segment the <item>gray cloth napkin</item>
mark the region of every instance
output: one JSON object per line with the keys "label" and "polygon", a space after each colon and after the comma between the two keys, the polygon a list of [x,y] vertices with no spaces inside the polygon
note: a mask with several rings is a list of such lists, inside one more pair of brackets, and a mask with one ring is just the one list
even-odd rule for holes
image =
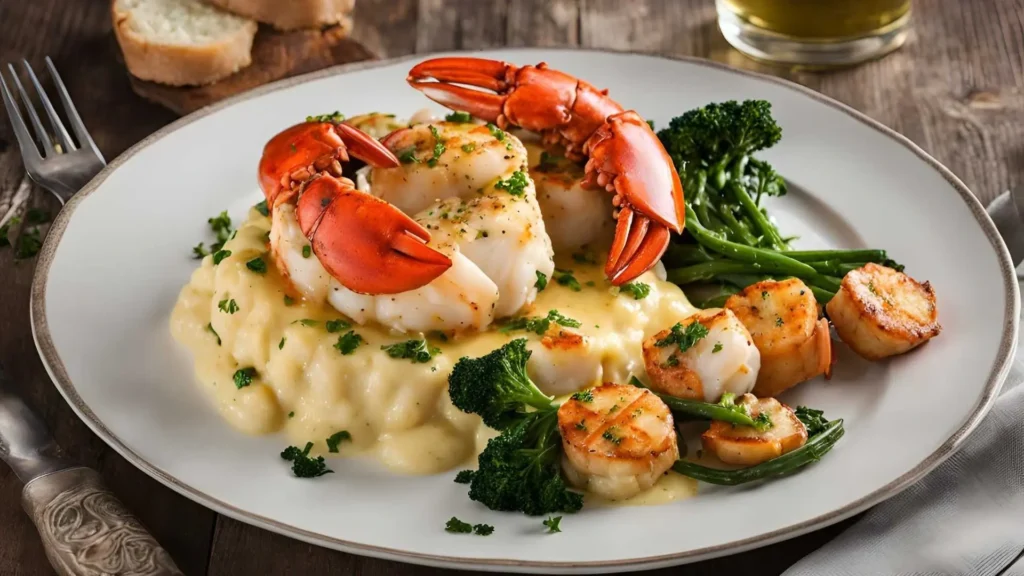
{"label": "gray cloth napkin", "polygon": [[[783,576],[1024,576],[1024,384],[1024,356],[1019,342],[1014,362],[1001,394],[991,411],[957,453],[922,480],[898,495],[870,510],[858,523],[786,571]],[[988,207],[993,220],[1007,225],[1015,221],[1018,231],[1024,228],[1011,203],[1005,193]]]}

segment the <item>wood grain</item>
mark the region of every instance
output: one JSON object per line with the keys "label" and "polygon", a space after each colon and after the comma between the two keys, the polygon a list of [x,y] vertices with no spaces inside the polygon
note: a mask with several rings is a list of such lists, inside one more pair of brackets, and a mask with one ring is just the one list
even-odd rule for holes
{"label": "wood grain", "polygon": [[[775,68],[747,60],[729,47],[717,30],[712,0],[358,0],[353,37],[384,58],[417,52],[504,46],[580,46],[698,56],[791,79],[843,101],[903,133],[948,166],[984,201],[1021,182],[1024,169],[1024,0],[915,0],[914,33],[906,46],[888,58],[824,75],[794,68]],[[99,470],[108,484],[160,541],[185,573],[220,575],[335,573],[427,575],[446,572],[338,553],[312,546],[218,516],[158,485],[105,446],[73,414],[47,379],[30,338],[27,301],[33,262],[13,262],[9,250],[0,250],[0,359],[28,402],[39,411],[69,455]],[[39,65],[46,54],[53,56],[81,113],[108,160],[175,117],[171,113],[132,94],[109,30],[106,3],[99,0],[34,0],[30,2],[0,2],[0,64],[24,57]],[[51,573],[33,526],[18,505],[20,487],[10,471],[0,468],[0,574],[45,575]],[[702,574],[741,573],[776,574],[841,531],[848,522],[756,551],[696,564],[671,573]],[[14,187],[22,175],[9,125],[0,120],[0,187]],[[41,207],[56,209],[52,200],[40,192],[34,200]]]}

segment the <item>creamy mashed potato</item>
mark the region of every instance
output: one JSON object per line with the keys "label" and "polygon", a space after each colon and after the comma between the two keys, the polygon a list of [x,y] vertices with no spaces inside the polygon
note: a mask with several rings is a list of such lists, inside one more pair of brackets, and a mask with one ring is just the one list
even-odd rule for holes
{"label": "creamy mashed potato", "polygon": [[[207,255],[180,294],[169,323],[173,337],[194,355],[197,381],[220,413],[234,428],[250,434],[285,433],[289,443],[301,446],[312,440],[315,453],[327,454],[326,438],[339,431],[349,431],[352,440],[340,445],[340,456],[370,455],[395,473],[430,474],[475,464],[475,457],[495,432],[483,426],[479,418],[454,408],[447,393],[447,376],[460,356],[480,357],[513,338],[526,337],[535,353],[530,363],[531,374],[551,368],[539,364],[547,349],[540,336],[522,331],[499,333],[495,326],[488,332],[444,338],[427,334],[429,344],[441,350],[427,364],[392,358],[380,347],[424,335],[394,333],[377,326],[355,324],[329,333],[326,321],[347,320],[331,307],[312,306],[286,295],[286,285],[266,253],[270,219],[253,209],[224,249],[232,252],[217,265]],[[587,353],[600,359],[580,387],[607,381],[623,382],[631,374],[643,371],[641,341],[694,312],[680,289],[649,272],[639,279],[651,286],[649,296],[638,300],[609,286],[602,273],[603,255],[595,255],[585,264],[567,255],[558,262],[561,269],[571,269],[579,291],[552,278],[537,300],[531,315],[542,316],[553,309],[582,323],[576,331],[588,340]],[[671,473],[647,493],[635,497],[627,503],[660,503],[693,494],[696,482]],[[337,345],[351,330],[363,340],[350,354],[343,354]],[[234,378],[237,371],[251,368],[251,384],[238,388]],[[246,265],[262,257],[266,270],[260,274],[258,264]]]}

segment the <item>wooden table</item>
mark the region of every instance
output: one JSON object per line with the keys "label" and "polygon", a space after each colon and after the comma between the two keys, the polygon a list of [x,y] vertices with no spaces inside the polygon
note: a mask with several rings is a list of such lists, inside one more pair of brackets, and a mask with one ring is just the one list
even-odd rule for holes
{"label": "wooden table", "polygon": [[[909,137],[949,167],[985,202],[1024,178],[1024,0],[915,0],[914,36],[902,50],[882,60],[840,72],[815,74],[756,65],[729,48],[716,27],[713,0],[358,0],[356,37],[383,56],[502,46],[577,46],[694,55],[785,76],[843,101]],[[6,366],[16,388],[43,417],[68,455],[99,470],[112,488],[152,531],[187,574],[434,574],[439,570],[353,556],[312,546],[225,518],[172,492],[127,463],[79,421],[49,381],[34,348],[29,327],[28,301],[33,261],[13,262],[11,249],[0,250],[0,364]],[[52,56],[99,147],[109,160],[174,118],[172,114],[135,96],[117,59],[106,0],[0,1],[0,64],[26,57],[38,66],[46,54]],[[12,473],[0,465],[0,575],[46,575],[51,571],[33,527],[20,508],[20,485]],[[770,547],[686,567],[684,574],[737,573],[748,570],[764,575],[777,574],[848,527],[850,521]],[[16,186],[23,172],[7,119],[0,121],[0,187]],[[35,204],[55,212],[56,204],[41,191],[34,197]]]}

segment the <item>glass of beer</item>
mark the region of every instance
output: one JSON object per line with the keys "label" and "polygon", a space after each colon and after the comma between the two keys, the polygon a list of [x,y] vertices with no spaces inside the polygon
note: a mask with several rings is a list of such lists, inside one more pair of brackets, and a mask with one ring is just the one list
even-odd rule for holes
{"label": "glass of beer", "polygon": [[776,63],[824,68],[854,64],[882,56],[902,45],[908,34],[912,0],[716,0],[720,30],[731,45],[752,58]]}

